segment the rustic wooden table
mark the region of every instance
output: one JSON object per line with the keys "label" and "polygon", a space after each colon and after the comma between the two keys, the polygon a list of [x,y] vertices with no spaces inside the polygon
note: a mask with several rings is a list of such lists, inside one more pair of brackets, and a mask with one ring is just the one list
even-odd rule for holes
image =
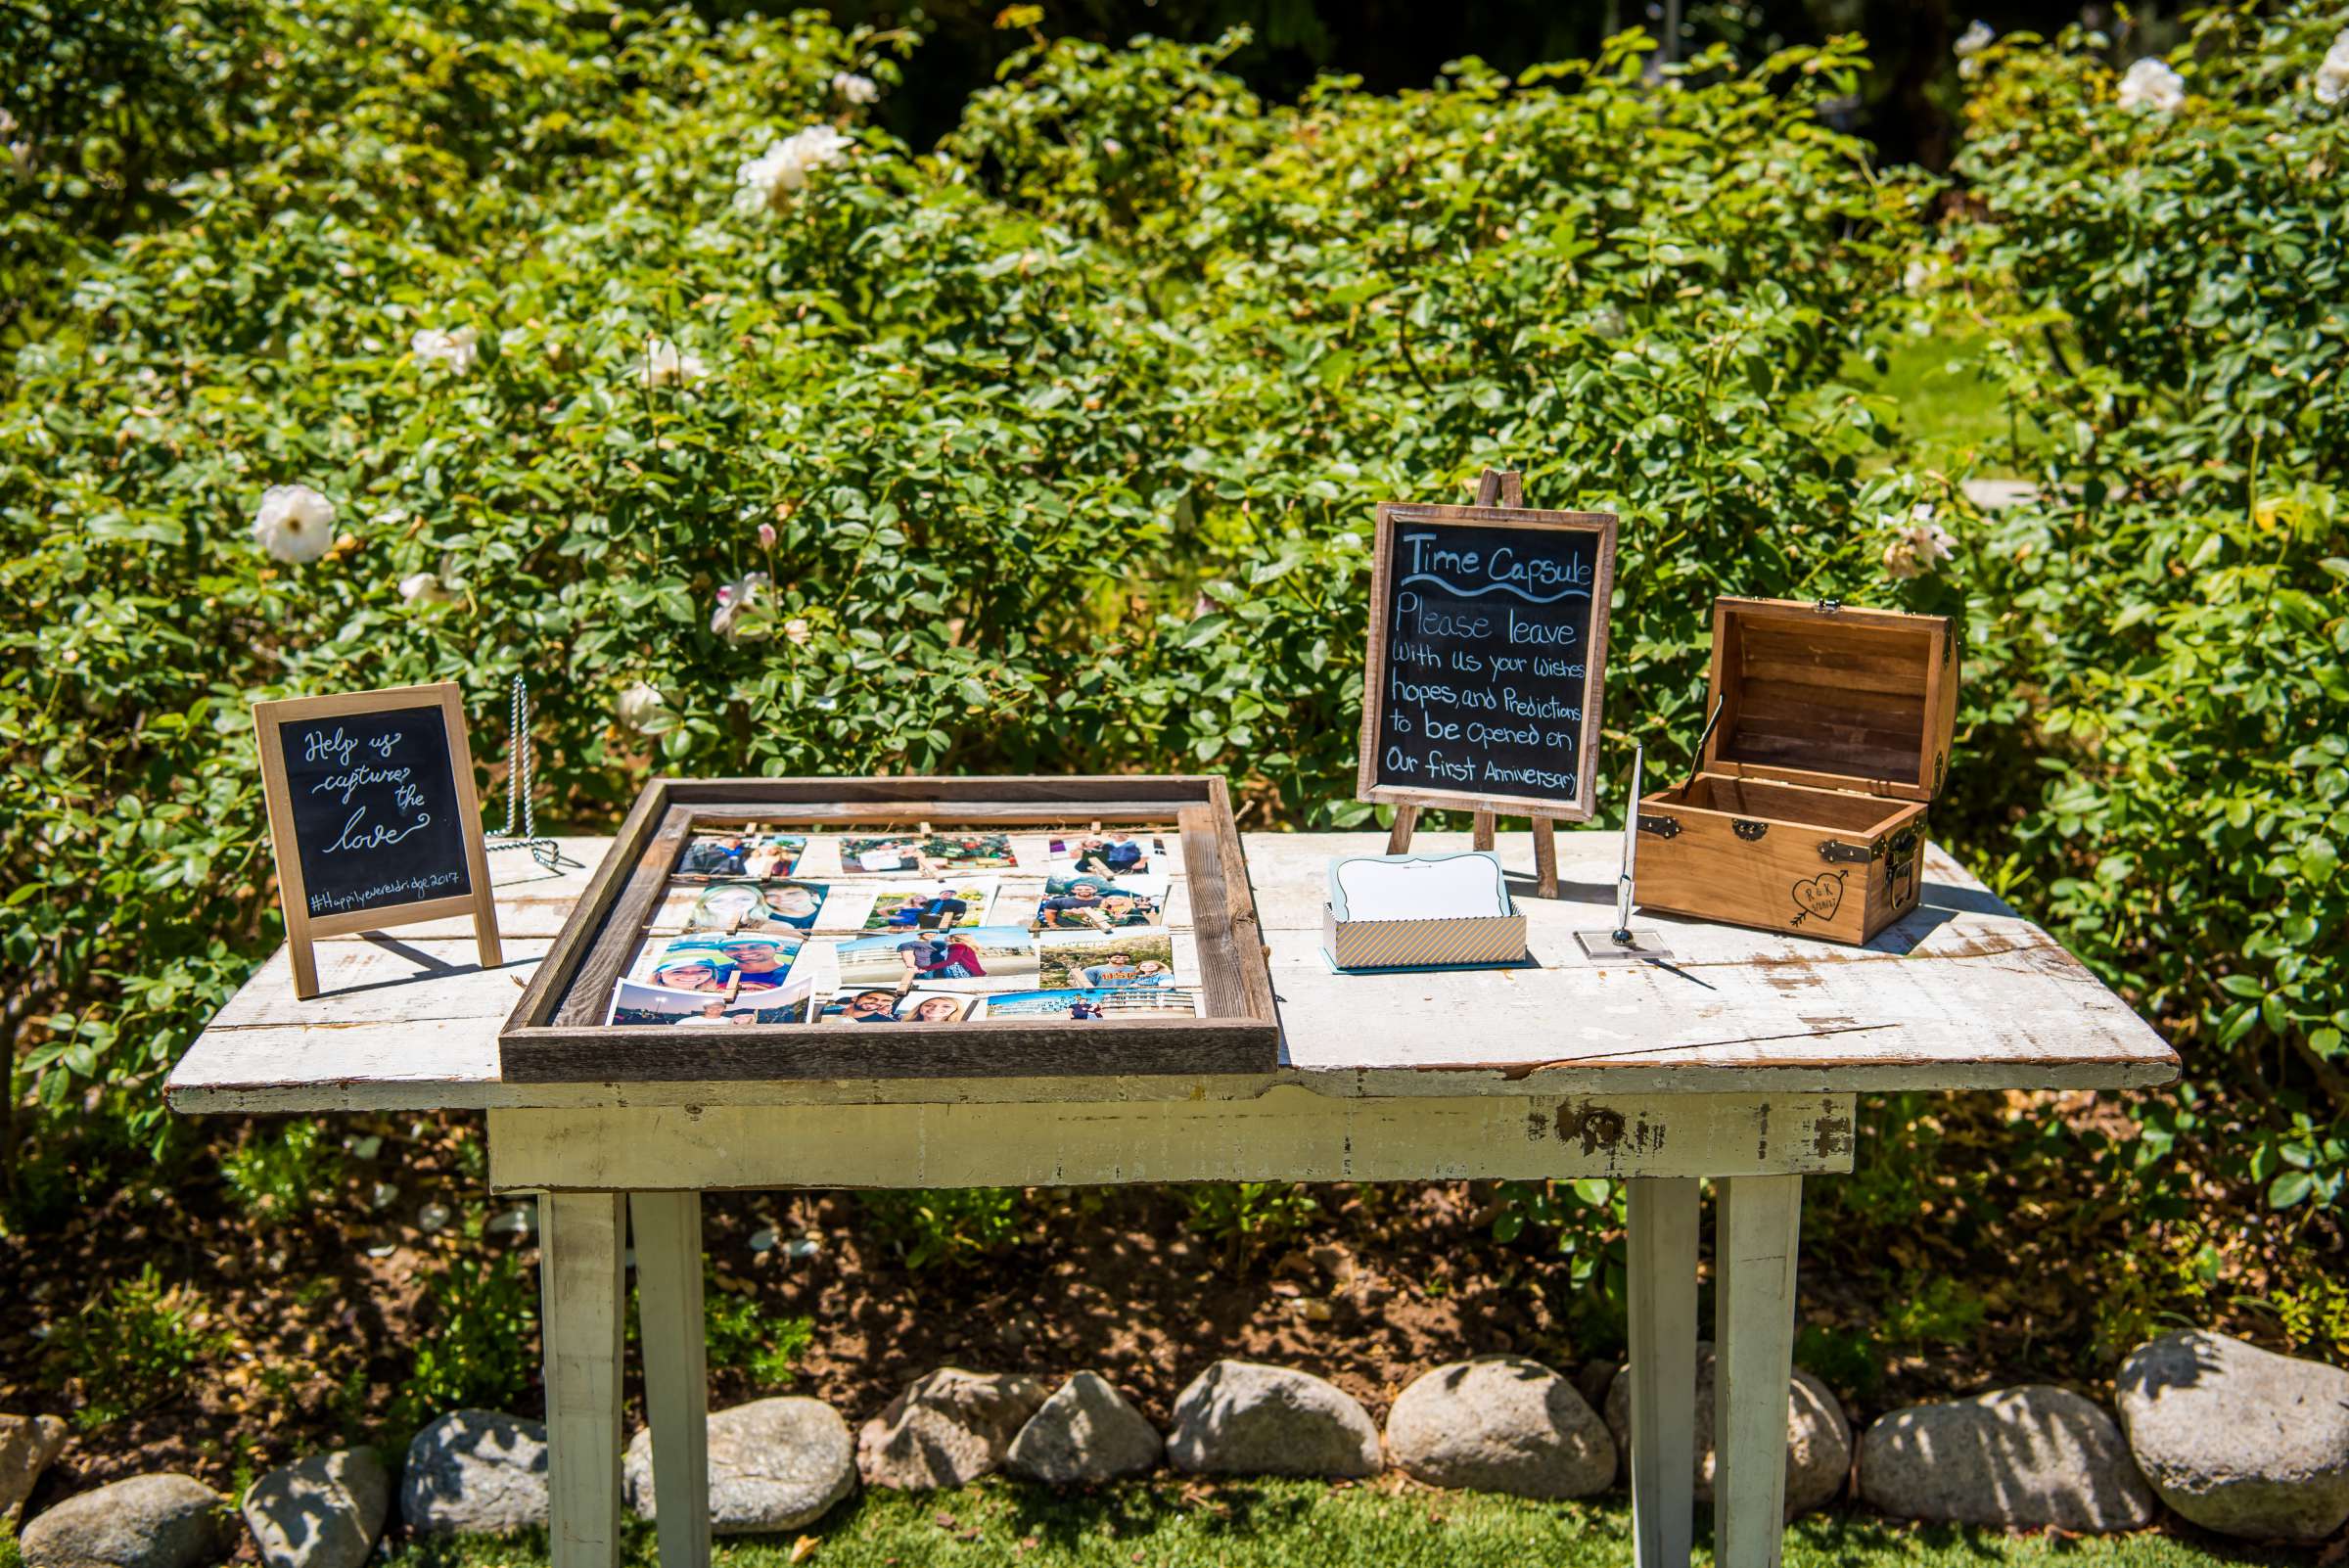
{"label": "rustic wooden table", "polygon": [[[1690,1556],[1698,1180],[1716,1180],[1717,1558],[1724,1568],[1764,1568],[1778,1561],[1801,1179],[1852,1170],[1855,1094],[1865,1090],[2113,1088],[2168,1082],[2178,1061],[2154,1033],[2050,938],[1932,848],[1921,906],[1860,949],[1644,915],[1677,956],[1672,969],[1590,967],[1571,933],[1610,924],[1618,836],[1590,831],[1560,837],[1561,899],[1524,899],[1535,965],[1514,970],[1340,977],[1319,956],[1325,864],[1334,853],[1382,852],[1378,834],[1249,835],[1245,843],[1284,1027],[1280,1068],[1248,1077],[538,1084],[502,1082],[495,1037],[608,841],[565,840],[576,869],[552,873],[515,855],[494,859],[507,965],[484,973],[460,920],[320,942],[321,995],[299,1001],[281,950],[219,1015],[170,1075],[168,1101],[182,1113],[485,1108],[493,1188],[538,1191],[555,1568],[610,1568],[618,1553],[623,1262],[632,1218],[658,1495],[707,1498],[699,1193],[729,1188],[1082,1184],[1099,1182],[1610,1177],[1629,1181],[1633,1488],[1637,1568],[1680,1568]],[[668,1506],[658,1520],[661,1556],[672,1568],[704,1568],[710,1553],[707,1510]],[[1530,838],[1502,835],[1503,862],[1530,873]],[[1415,848],[1466,849],[1466,835],[1425,834]]]}

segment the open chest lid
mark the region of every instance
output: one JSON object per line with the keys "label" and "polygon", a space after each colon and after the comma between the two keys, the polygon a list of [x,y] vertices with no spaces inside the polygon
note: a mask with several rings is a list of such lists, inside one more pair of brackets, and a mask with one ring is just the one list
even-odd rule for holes
{"label": "open chest lid", "polygon": [[1958,676],[1955,629],[1950,618],[1843,607],[1836,603],[1721,597],[1715,602],[1707,716],[1720,713],[1702,747],[1700,765],[1706,771],[1913,801],[1934,799],[1946,774],[1954,726]]}

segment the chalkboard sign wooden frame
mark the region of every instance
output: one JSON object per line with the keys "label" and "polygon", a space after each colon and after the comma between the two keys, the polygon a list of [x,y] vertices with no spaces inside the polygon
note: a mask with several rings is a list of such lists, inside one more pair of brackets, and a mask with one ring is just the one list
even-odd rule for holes
{"label": "chalkboard sign wooden frame", "polygon": [[[482,965],[487,969],[503,962],[460,689],[454,682],[256,703],[253,713],[272,845],[298,997],[306,999],[320,993],[313,943],[322,937],[471,914]],[[428,721],[437,721],[444,737],[454,816],[461,841],[465,890],[452,896],[381,903],[314,916],[303,871],[302,845],[284,746],[284,731],[306,723],[437,709]]]}
{"label": "chalkboard sign wooden frame", "polygon": [[[1413,816],[1422,807],[1464,809],[1495,815],[1525,815],[1537,820],[1587,821],[1595,813],[1596,739],[1600,730],[1619,518],[1611,513],[1538,510],[1510,505],[1427,505],[1388,502],[1377,507],[1357,799],[1396,807]],[[1520,530],[1538,533],[1573,533],[1592,539],[1594,558],[1581,719],[1576,743],[1575,789],[1572,800],[1464,788],[1457,790],[1381,783],[1379,762],[1385,727],[1398,532],[1405,525],[1441,531],[1445,527]],[[1498,478],[1503,494],[1515,490],[1514,476],[1488,476],[1485,493],[1491,494]]]}
{"label": "chalkboard sign wooden frame", "polygon": [[[645,786],[608,853],[499,1036],[501,1074],[507,1083],[715,1082],[1268,1073],[1278,1065],[1280,1029],[1267,954],[1225,780],[1213,774],[1110,776],[952,776],[654,779]],[[1112,1018],[1091,1023],[1013,1018],[929,1023],[876,1037],[849,1027],[606,1025],[611,995],[655,913],[685,845],[699,823],[785,822],[837,832],[860,823],[946,822],[1007,828],[1068,823],[1072,818],[1109,824],[1174,823],[1180,835],[1205,1015],[1195,1018]]]}

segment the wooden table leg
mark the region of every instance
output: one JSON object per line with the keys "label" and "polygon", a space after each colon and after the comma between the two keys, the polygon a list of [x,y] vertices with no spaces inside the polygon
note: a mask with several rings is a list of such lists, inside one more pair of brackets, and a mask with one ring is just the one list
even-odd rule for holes
{"label": "wooden table leg", "polygon": [[620,1547],[621,1385],[624,1292],[622,1198],[617,1193],[549,1191],[540,1200],[541,1306],[549,1455],[551,1568],[617,1568]]}
{"label": "wooden table leg", "polygon": [[1717,1181],[1717,1300],[1715,1556],[1719,1568],[1778,1568],[1782,1541],[1794,1300],[1799,1236],[1801,1178],[1798,1175],[1733,1177]]}
{"label": "wooden table leg", "polygon": [[1628,1181],[1628,1314],[1631,1407],[1630,1478],[1633,1503],[1635,1568],[1688,1568],[1691,1551],[1695,1447],[1693,1429],[1697,1241],[1699,1181],[1693,1177],[1635,1178]]}
{"label": "wooden table leg", "polygon": [[660,1561],[664,1568],[708,1568],[711,1557],[707,1434],[708,1407],[700,1193],[689,1191],[635,1192],[630,1199],[639,1299],[641,1343],[653,1448],[654,1489]]}

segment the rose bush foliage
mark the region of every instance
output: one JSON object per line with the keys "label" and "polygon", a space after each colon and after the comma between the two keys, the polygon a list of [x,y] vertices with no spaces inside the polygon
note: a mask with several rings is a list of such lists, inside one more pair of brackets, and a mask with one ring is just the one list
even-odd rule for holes
{"label": "rose bush foliage", "polygon": [[[76,265],[40,319],[21,324],[0,434],[10,767],[5,809],[19,1080],[54,1109],[96,1084],[152,1117],[155,1076],[275,935],[246,704],[259,697],[450,677],[466,684],[489,755],[508,676],[532,676],[551,814],[607,821],[649,772],[1218,768],[1235,777],[1255,824],[1347,823],[1370,509],[1382,496],[1456,496],[1485,462],[1522,463],[1537,499],[1625,512],[1615,713],[1624,726],[1684,745],[1712,593],[1845,591],[1870,577],[1880,517],[1905,513],[1912,485],[1860,470],[1888,431],[1835,371],[1877,329],[1922,193],[1876,171],[1817,112],[1862,66],[1852,46],[1787,53],[1741,70],[1717,54],[1650,88],[1635,38],[1512,83],[1468,61],[1429,91],[1382,99],[1334,82],[1300,107],[1264,106],[1216,69],[1221,47],[1047,45],[1020,59],[934,155],[893,143],[833,88],[842,71],[893,82],[903,38],[839,30],[815,17],[710,24],[685,12],[593,23],[536,3],[465,12],[355,4],[230,68],[275,81],[314,67],[346,89],[273,100],[169,187],[166,211],[108,243],[47,215]],[[333,505],[337,539],[316,562],[278,560],[254,541],[254,513],[276,485],[308,485]],[[821,124],[852,144],[772,193],[775,142]]]}
{"label": "rose bush foliage", "polygon": [[[532,679],[545,816],[608,823],[649,773],[1215,768],[1235,780],[1249,827],[1349,825],[1370,513],[1381,498],[1460,499],[1486,463],[1522,466],[1535,502],[1623,514],[1608,735],[1680,766],[1698,729],[1710,600],[1719,592],[1842,598],[1964,616],[1967,692],[1957,769],[1935,829],[2182,1035],[2197,1087],[2148,1105],[2127,1146],[2018,1111],[2032,1145],[2086,1156],[2172,1214],[2234,1182],[2294,1207],[2339,1195],[2343,754],[2339,208],[2342,114],[2316,90],[2340,15],[2316,8],[2217,14],[2170,63],[2185,86],[2124,108],[2111,54],[2081,36],[1972,47],[1965,205],[1929,228],[1926,182],[1876,168],[1826,113],[1865,68],[1854,42],[1740,63],[1718,50],[1650,80],[1639,37],[1511,79],[1463,60],[1427,90],[1381,97],[1330,79],[1294,106],[1259,102],[1207,47],[1037,41],[931,151],[876,129],[859,76],[891,91],[911,39],[824,22],[346,0],[307,9],[156,1],[7,35],[22,171],[8,188],[9,379],[0,402],[0,724],[11,1093],[47,1134],[79,1100],[139,1136],[162,1135],[157,1077],[277,937],[247,705],[257,698],[446,677],[465,684],[486,765],[513,672]],[[2059,437],[2043,500],[1985,517],[1906,456],[1893,408],[1843,377],[1907,320],[1903,278],[1929,270],[1989,331],[2016,413]],[[1503,1207],[1601,1277],[1615,1195],[1586,1183]],[[311,561],[258,513],[273,486],[315,490],[337,536]],[[1877,1106],[1887,1166],[1932,1155],[1907,1104]],[[156,77],[112,108],[79,88],[117,54]]]}
{"label": "rose bush foliage", "polygon": [[2338,191],[2349,157],[2349,125],[2326,64],[2349,31],[2349,7],[2229,8],[2203,14],[2169,65],[2183,85],[2175,103],[2129,105],[2100,40],[2075,30],[2050,42],[2018,36],[1978,55],[1959,173],[1982,206],[1962,279],[1984,310],[2014,406],[2049,434],[2042,501],[2005,512],[1973,553],[1974,623],[2008,691],[1985,695],[2017,763],[2041,769],[2035,788],[2012,792],[2005,883],[2146,1011],[2170,1022],[2195,1084],[2131,1157],[2149,1159],[2171,1205],[2190,1203],[2194,1178],[2166,1160],[2176,1135],[2197,1134],[2211,1165],[2281,1208],[2340,1201],[2349,1172],[2349,879],[2339,865],[2349,839],[2349,240]]}

